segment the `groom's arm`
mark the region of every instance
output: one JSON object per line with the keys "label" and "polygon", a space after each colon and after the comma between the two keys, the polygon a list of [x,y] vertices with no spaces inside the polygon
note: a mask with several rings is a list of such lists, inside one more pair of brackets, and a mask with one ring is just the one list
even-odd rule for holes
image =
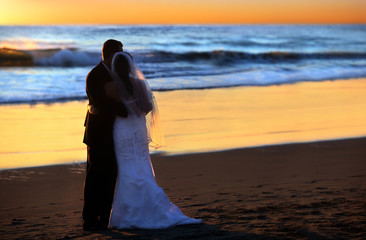
{"label": "groom's arm", "polygon": [[106,96],[104,88],[105,84],[105,81],[103,81],[102,76],[95,71],[91,71],[87,77],[86,84],[87,91],[89,99],[91,99],[91,104],[96,108],[97,112],[102,113],[107,113],[113,115],[117,115],[123,117],[127,117],[128,113],[126,108],[123,103],[114,101]]}

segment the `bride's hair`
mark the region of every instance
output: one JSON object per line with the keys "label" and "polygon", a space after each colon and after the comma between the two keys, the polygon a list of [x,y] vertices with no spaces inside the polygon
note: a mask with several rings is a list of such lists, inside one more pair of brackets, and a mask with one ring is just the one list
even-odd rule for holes
{"label": "bride's hair", "polygon": [[128,59],[123,55],[117,55],[115,61],[115,70],[121,80],[127,89],[130,94],[134,93],[133,92],[133,86],[129,78],[129,74],[131,71],[131,67],[130,67]]}

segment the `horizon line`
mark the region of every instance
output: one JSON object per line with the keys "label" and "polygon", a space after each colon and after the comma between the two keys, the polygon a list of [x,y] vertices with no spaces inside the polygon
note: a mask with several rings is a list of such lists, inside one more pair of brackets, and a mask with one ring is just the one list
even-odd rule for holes
{"label": "horizon line", "polygon": [[4,23],[0,23],[0,26],[70,26],[74,25],[77,26],[99,25],[97,26],[108,25],[122,25],[129,26],[140,25],[138,26],[147,25],[182,25],[180,26],[188,25],[192,26],[197,25],[366,25],[366,22],[337,22],[333,23],[321,22],[317,23],[307,22],[301,22],[285,23],[281,22],[265,23],[256,23],[251,23],[36,23],[32,24],[24,23],[10,23],[6,24]]}

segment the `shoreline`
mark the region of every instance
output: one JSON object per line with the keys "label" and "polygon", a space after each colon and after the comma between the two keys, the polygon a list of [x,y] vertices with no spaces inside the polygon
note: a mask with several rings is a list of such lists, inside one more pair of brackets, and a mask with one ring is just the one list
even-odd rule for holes
{"label": "shoreline", "polygon": [[[159,89],[153,90],[153,93],[156,94],[171,92],[198,91],[222,90],[253,88],[263,88],[293,86],[305,84],[316,84],[337,82],[358,81],[366,81],[366,76],[359,76],[361,77],[330,78],[315,80],[304,80],[291,82],[287,82],[275,83],[266,85],[258,84],[236,85],[228,85],[207,87],[187,88],[165,89]],[[14,101],[4,102],[0,102],[0,107],[5,106],[25,106],[46,105],[50,106],[60,104],[65,104],[75,102],[88,102],[88,96],[75,96],[70,98],[65,97],[50,99],[39,99]],[[222,74],[216,75],[207,75],[213,78]],[[223,74],[225,75],[231,75],[230,74]]]}
{"label": "shoreline", "polygon": [[0,213],[0,238],[9,239],[111,239],[224,239],[355,239],[360,240],[366,237],[365,209],[366,189],[364,183],[366,179],[366,138],[280,145],[230,150],[218,152],[190,154],[175,156],[151,155],[158,185],[162,187],[170,200],[189,216],[202,219],[204,224],[182,226],[161,230],[116,230],[97,232],[83,232],[81,214],[83,199],[82,195],[86,163],[31,168],[5,171],[0,171]]}
{"label": "shoreline", "polygon": [[[197,91],[214,90],[218,90],[223,89],[221,90],[236,88],[256,88],[277,87],[300,84],[305,83],[317,83],[338,81],[357,80],[366,80],[365,75],[360,77],[340,78],[329,78],[318,80],[309,80],[290,82],[275,83],[267,85],[255,84],[239,85],[235,85],[225,86],[227,85],[219,86],[206,87],[188,88],[164,89],[153,90],[154,93],[160,93],[180,91]],[[37,100],[39,99],[29,100],[21,100],[17,101],[17,100],[6,102],[0,102],[0,106],[12,106],[23,105],[27,106],[44,105],[65,104],[77,101],[80,102],[84,102],[88,101],[87,96],[75,96],[73,97],[64,97],[52,99],[43,99]],[[222,75],[220,74],[218,75],[208,75],[208,77],[214,77]],[[228,75],[227,73],[223,75]]]}
{"label": "shoreline", "polygon": [[[330,139],[318,140],[302,142],[280,143],[268,145],[264,145],[252,146],[237,148],[225,149],[203,152],[197,152],[175,153],[170,153],[162,151],[158,152],[152,152],[150,149],[150,157],[152,158],[159,157],[157,158],[164,157],[179,157],[181,156],[188,157],[192,155],[208,154],[227,153],[238,151],[252,150],[257,149],[263,148],[278,147],[288,147],[297,145],[316,144],[331,143],[335,142],[350,141],[355,141],[359,140],[366,139],[366,136],[361,136],[357,137],[344,138],[334,139]],[[61,166],[71,166],[75,165],[86,164],[86,160],[84,161],[78,161],[63,163],[53,164],[34,166],[22,167],[16,168],[0,169],[0,173],[6,171],[29,170],[40,168],[54,167]]]}

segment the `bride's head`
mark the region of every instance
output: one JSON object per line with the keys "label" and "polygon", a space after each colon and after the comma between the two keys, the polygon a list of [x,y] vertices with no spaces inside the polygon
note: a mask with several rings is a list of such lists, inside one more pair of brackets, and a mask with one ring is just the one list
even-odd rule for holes
{"label": "bride's head", "polygon": [[132,85],[130,81],[129,76],[131,72],[130,60],[128,58],[132,59],[131,55],[125,52],[116,52],[113,58],[112,65],[112,71],[114,71],[125,85],[130,93],[132,92]]}

